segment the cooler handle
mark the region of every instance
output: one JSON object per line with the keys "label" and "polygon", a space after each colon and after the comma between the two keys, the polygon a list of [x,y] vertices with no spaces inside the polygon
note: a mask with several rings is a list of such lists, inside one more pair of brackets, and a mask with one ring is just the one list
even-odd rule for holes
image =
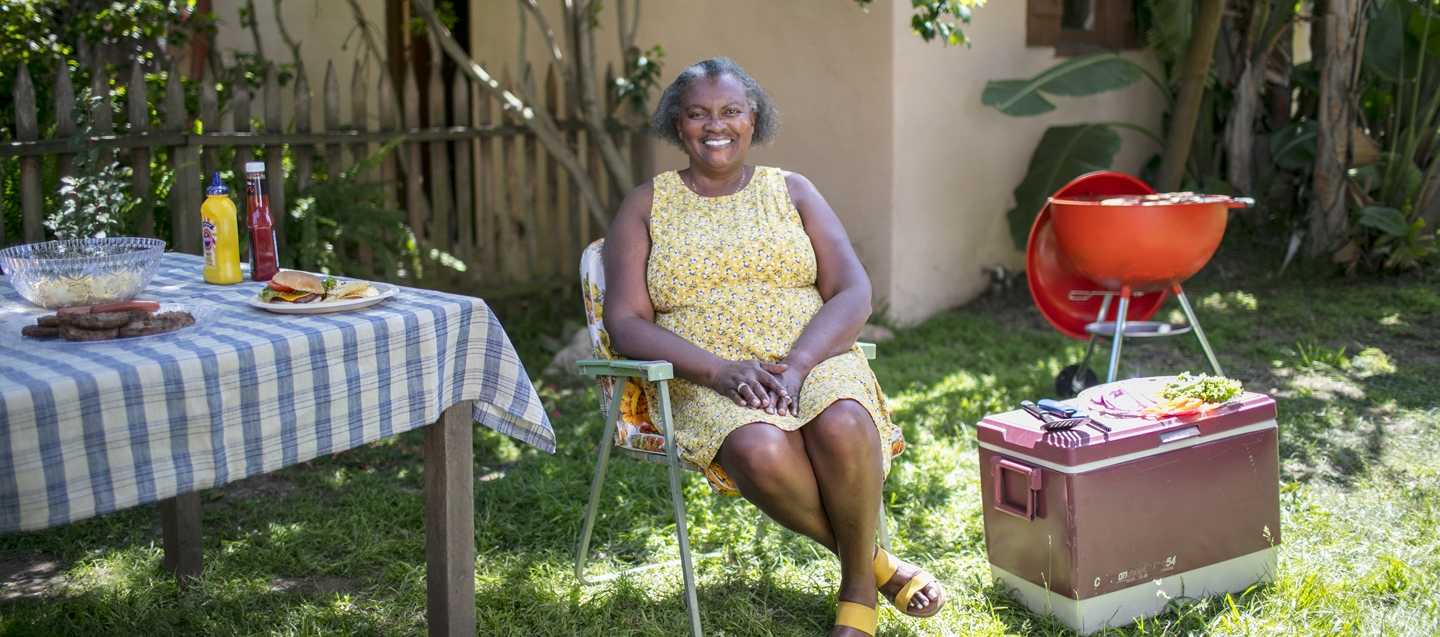
{"label": "cooler handle", "polygon": [[[1000,511],[1027,520],[1034,520],[1038,493],[1042,487],[1042,473],[1040,468],[1026,465],[998,456],[991,456],[991,469],[993,488],[993,506]],[[1006,502],[1004,496],[1004,476],[1006,471],[1018,473],[1028,480],[1027,499],[1024,509]]]}

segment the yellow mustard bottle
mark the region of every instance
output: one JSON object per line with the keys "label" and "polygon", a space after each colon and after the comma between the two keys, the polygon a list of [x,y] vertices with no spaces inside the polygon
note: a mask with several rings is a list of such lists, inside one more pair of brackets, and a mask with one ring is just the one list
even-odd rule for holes
{"label": "yellow mustard bottle", "polygon": [[202,239],[204,260],[203,276],[206,283],[226,285],[240,283],[242,279],[238,240],[237,209],[217,171],[213,173],[211,181],[206,191],[207,197],[201,208]]}

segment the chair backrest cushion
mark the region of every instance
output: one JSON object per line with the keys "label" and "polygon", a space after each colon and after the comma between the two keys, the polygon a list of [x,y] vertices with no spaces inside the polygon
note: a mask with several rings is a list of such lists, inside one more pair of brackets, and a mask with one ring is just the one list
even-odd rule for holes
{"label": "chair backrest cushion", "polygon": [[[649,453],[664,454],[664,437],[650,418],[650,398],[655,396],[653,385],[647,382],[633,381],[625,384],[625,390],[621,402],[621,412],[615,437],[615,445]],[[588,328],[595,357],[601,359],[616,359],[610,339],[603,322],[605,287],[603,256],[604,238],[590,244],[582,254],[580,266],[580,278]],[[614,394],[616,379],[602,376],[599,380],[600,406],[602,418]]]}

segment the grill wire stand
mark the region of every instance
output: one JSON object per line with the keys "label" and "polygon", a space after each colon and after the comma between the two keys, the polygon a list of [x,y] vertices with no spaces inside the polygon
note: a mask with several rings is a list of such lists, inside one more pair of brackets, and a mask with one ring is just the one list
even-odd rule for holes
{"label": "grill wire stand", "polygon": [[[1088,365],[1101,338],[1111,338],[1111,344],[1106,382],[1114,382],[1117,378],[1124,338],[1147,338],[1173,336],[1193,331],[1215,374],[1223,376],[1224,372],[1180,284],[1173,283],[1171,289],[1181,306],[1188,324],[1179,326],[1157,321],[1127,321],[1126,316],[1131,299],[1146,293],[1133,291],[1128,285],[1118,290],[1072,290],[1068,297],[1073,301],[1085,301],[1100,295],[1101,304],[1095,321],[1086,325],[1085,330],[1091,335],[1084,355],[1079,363],[1066,367],[1056,376],[1056,390],[1061,397],[1072,397],[1087,387],[1099,384],[1098,379]],[[1114,322],[1104,320],[1112,303],[1118,297],[1119,304]]]}

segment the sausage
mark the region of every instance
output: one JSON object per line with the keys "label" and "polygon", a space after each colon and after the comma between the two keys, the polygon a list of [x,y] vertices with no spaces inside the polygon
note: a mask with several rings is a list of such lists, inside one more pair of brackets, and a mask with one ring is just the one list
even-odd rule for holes
{"label": "sausage", "polygon": [[37,318],[36,322],[38,326],[50,328],[59,328],[61,324],[59,317],[56,315],[47,315]]}
{"label": "sausage", "polygon": [[135,311],[151,313],[158,311],[161,305],[156,301],[140,300],[129,301],[97,305],[93,307],[92,312],[96,313],[113,312],[130,312]]}
{"label": "sausage", "polygon": [[92,312],[92,306],[75,306],[73,307],[62,307],[57,310],[57,316],[64,316],[88,314]]}

